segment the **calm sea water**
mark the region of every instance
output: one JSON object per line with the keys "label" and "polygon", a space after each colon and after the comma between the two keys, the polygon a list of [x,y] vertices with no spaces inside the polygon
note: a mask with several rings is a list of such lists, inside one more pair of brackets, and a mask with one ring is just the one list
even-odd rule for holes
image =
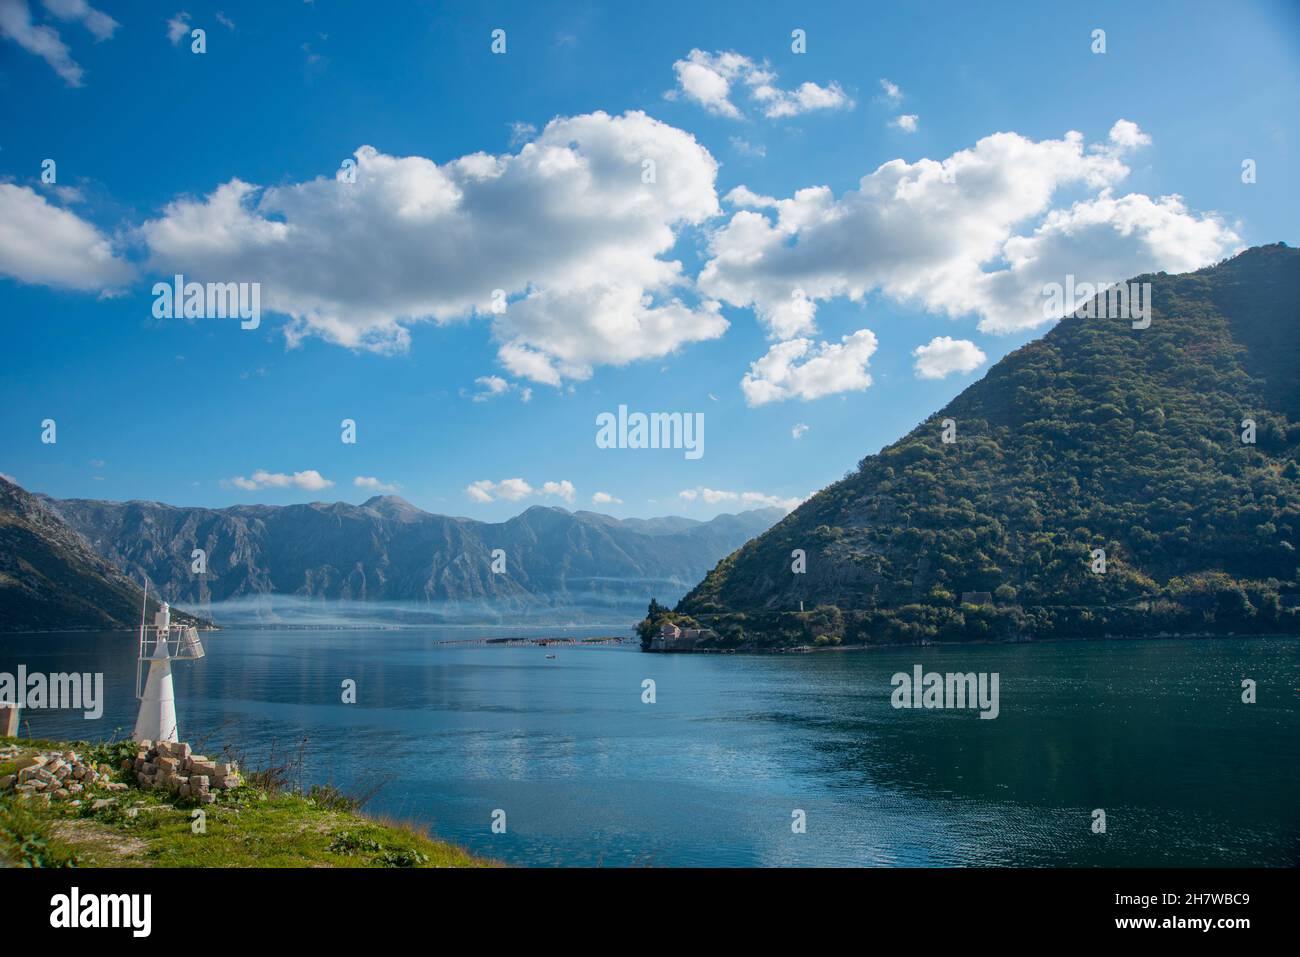
{"label": "calm sea water", "polygon": [[[292,749],[306,736],[309,778],[358,793],[384,783],[366,808],[427,824],[435,833],[499,860],[522,865],[1287,865],[1300,862],[1300,639],[1122,641],[908,649],[790,656],[661,656],[623,647],[446,647],[442,640],[495,633],[459,630],[229,631],[203,636],[209,657],[175,667],[182,736],[215,753],[228,743],[255,756]],[[68,712],[26,711],[24,734],[89,740],[128,735],[134,720],[133,635],[0,637],[0,671],[104,671],[109,705],[98,722]],[[981,721],[975,711],[896,710],[890,706],[891,676],[916,664],[932,671],[999,672],[1001,714]],[[1241,703],[1242,678],[1258,682],[1258,704]],[[356,680],[358,703],[341,704],[341,681]],[[1091,833],[1091,812],[1106,810],[1106,834]],[[656,704],[641,702],[645,678],[656,681]],[[506,811],[507,833],[491,833],[496,809]],[[793,810],[806,812],[807,832],[792,833]]]}

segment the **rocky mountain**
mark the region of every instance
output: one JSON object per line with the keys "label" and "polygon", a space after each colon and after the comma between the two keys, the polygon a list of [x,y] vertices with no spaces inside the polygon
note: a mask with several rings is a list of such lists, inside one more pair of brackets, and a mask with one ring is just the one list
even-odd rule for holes
{"label": "rocky mountain", "polygon": [[[142,591],[112,564],[94,553],[84,539],[38,498],[0,476],[0,631],[91,630],[135,629],[140,621]],[[150,617],[158,604],[150,598]]]}
{"label": "rocky mountain", "polygon": [[[539,506],[498,524],[427,513],[396,496],[377,496],[360,505],[342,503],[277,506],[253,505],[217,509],[174,507],[160,503],[46,499],[46,504],[86,538],[98,554],[135,577],[145,573],[166,599],[191,607],[267,594],[373,602],[455,603],[505,614],[529,608],[641,608],[650,594],[678,596],[725,555],[778,520],[783,513],[776,509],[756,510],[703,522],[682,518],[620,520],[595,513]],[[195,572],[194,549],[205,551],[206,572]],[[505,572],[492,571],[496,549],[500,549]]]}
{"label": "rocky mountain", "polygon": [[[1007,356],[946,406],[727,558],[679,603],[674,616],[714,625],[721,644],[787,644],[1200,633],[1300,631],[1296,546],[1300,543],[1300,487],[1296,463],[1300,425],[1300,251],[1280,245],[1254,248],[1213,267],[1182,275],[1155,274],[1131,280],[1150,283],[1153,306],[1149,328],[1136,328],[1128,318],[1091,318],[1101,304],[1061,321],[1046,335]],[[798,572],[796,549],[806,556],[806,572]]]}

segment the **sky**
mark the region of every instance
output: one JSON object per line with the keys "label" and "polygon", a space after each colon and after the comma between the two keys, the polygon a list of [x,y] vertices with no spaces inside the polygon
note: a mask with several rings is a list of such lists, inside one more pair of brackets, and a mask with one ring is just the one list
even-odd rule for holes
{"label": "sky", "polygon": [[[1300,241],[1300,5],[1293,3],[650,3],[148,3],[0,0],[0,472],[47,495],[203,505],[350,500],[394,492],[426,510],[498,522],[535,504],[628,516],[709,516],[768,504],[789,509],[928,417],[1008,353],[1049,330],[1044,285],[1198,269],[1255,244]],[[703,416],[700,448],[601,448],[597,419],[619,409]],[[178,274],[193,283],[234,283],[258,294],[258,319],[168,316],[155,287]]]}

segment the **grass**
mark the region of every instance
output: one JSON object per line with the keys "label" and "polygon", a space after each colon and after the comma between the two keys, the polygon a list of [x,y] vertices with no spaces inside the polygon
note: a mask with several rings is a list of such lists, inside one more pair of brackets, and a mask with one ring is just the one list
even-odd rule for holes
{"label": "grass", "polygon": [[[451,844],[432,838],[419,827],[404,822],[367,817],[355,810],[355,803],[330,787],[316,787],[305,793],[245,784],[223,795],[218,802],[204,807],[203,832],[195,833],[195,805],[180,801],[173,795],[132,787],[116,794],[117,804],[92,812],[89,797],[81,807],[68,807],[65,801],[47,805],[0,794],[0,859],[20,867],[469,867],[494,865]],[[119,753],[135,753],[133,743],[100,745],[0,738],[0,744],[17,744],[26,752],[42,749],[74,750],[113,766],[115,779],[127,780]],[[13,772],[12,762],[0,762],[0,775]]]}

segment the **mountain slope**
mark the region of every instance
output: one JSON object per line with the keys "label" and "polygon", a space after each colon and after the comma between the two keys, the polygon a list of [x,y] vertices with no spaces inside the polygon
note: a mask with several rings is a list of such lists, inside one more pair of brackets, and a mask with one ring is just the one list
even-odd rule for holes
{"label": "mountain slope", "polygon": [[[643,605],[648,594],[681,594],[723,556],[782,517],[779,509],[758,510],[702,522],[687,519],[619,520],[594,513],[536,506],[503,523],[493,524],[427,513],[394,496],[381,496],[356,506],[343,503],[278,506],[251,505],[219,509],[187,508],[137,501],[46,500],[71,526],[81,532],[100,555],[133,575],[146,574],[166,599],[181,603],[206,603],[266,594],[367,601],[486,603],[502,613],[532,606]],[[191,572],[193,549],[206,550],[207,575]],[[493,549],[504,551],[505,573],[493,573]]]}
{"label": "mountain slope", "polygon": [[[984,377],[899,441],[862,460],[857,472],[822,491],[767,532],[727,558],[680,602],[677,611],[716,624],[724,644],[919,640],[1295,629],[1296,549],[1300,512],[1296,459],[1300,417],[1300,251],[1280,246],[1257,247],[1214,267],[1185,275],[1150,275],[1154,307],[1149,329],[1133,329],[1129,320],[1069,317],[1040,339],[1003,358]],[[807,573],[792,573],[794,549],[807,552]],[[1256,444],[1242,443],[1243,419],[1256,422]],[[997,593],[994,603],[960,601],[969,592]],[[956,425],[956,442],[940,439],[946,418]],[[1105,573],[1093,572],[1095,548],[1105,551]]]}
{"label": "mountain slope", "polygon": [[[142,590],[109,563],[92,552],[86,542],[38,499],[0,476],[0,631],[93,630],[136,629],[141,613]],[[156,603],[150,600],[150,615],[156,608]]]}

